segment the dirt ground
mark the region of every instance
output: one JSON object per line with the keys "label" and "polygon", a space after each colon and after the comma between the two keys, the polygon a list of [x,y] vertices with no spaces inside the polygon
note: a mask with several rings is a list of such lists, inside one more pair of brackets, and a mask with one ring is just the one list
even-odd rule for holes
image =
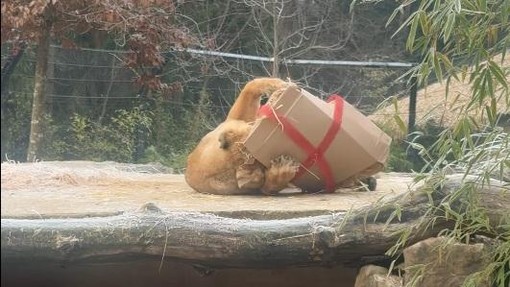
{"label": "dirt ground", "polygon": [[412,181],[411,175],[399,173],[383,173],[378,176],[378,186],[376,191],[356,191],[348,189],[338,190],[333,194],[304,194],[296,189],[287,189],[277,196],[250,195],[242,196],[222,196],[197,193],[187,185],[182,175],[166,173],[163,167],[103,162],[68,161],[68,162],[8,163],[1,163],[1,218],[29,218],[74,217],[117,214],[126,211],[133,211],[148,203],[153,203],[165,212],[178,211],[187,211],[210,212],[232,216],[272,218],[270,216],[289,217],[300,215],[314,215],[337,211],[343,211],[365,205],[409,191]]}

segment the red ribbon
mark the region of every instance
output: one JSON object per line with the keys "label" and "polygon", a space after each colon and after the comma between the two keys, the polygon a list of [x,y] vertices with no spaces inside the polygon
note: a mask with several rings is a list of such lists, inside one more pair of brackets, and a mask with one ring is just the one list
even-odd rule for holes
{"label": "red ribbon", "polygon": [[344,101],[342,97],[335,94],[328,97],[328,102],[334,102],[334,109],[333,120],[328,130],[319,145],[316,147],[284,117],[276,114],[274,110],[267,104],[262,106],[259,110],[259,115],[265,116],[269,119],[280,123],[283,127],[283,132],[307,154],[307,158],[302,162],[298,171],[294,179],[304,175],[302,174],[316,163],[324,178],[326,192],[334,192],[335,188],[335,183],[331,168],[324,156],[327,150],[341,127],[343,111]]}

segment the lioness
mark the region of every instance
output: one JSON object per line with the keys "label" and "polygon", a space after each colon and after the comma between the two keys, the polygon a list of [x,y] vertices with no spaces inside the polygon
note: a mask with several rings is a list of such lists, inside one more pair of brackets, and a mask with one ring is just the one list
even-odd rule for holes
{"label": "lioness", "polygon": [[296,174],[299,164],[287,156],[281,156],[273,160],[271,165],[268,169],[248,154],[241,143],[246,139],[257,116],[257,112],[260,107],[260,102],[263,95],[270,95],[275,91],[283,88],[289,83],[277,78],[257,78],[247,83],[241,91],[223,123],[203,137],[194,150],[188,155],[185,177],[188,184],[198,192],[214,194],[242,194],[262,192],[266,194],[274,194],[287,187]]}

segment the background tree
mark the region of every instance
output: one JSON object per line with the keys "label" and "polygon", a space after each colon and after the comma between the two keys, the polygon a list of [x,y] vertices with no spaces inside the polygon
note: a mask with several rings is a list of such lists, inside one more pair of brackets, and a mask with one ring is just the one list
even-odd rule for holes
{"label": "background tree", "polygon": [[[401,47],[404,35],[399,34],[391,40],[391,31],[398,28],[398,23],[392,23],[386,28],[384,24],[396,5],[391,1],[382,1],[372,5],[356,6],[353,11],[349,10],[350,1],[336,1],[330,0],[313,3],[305,1],[271,0],[241,0],[221,1],[209,0],[201,3],[185,2],[177,7],[179,18],[202,39],[207,39],[207,49],[274,58],[274,63],[265,63],[254,61],[239,61],[221,58],[209,58],[207,69],[209,76],[221,76],[238,87],[247,80],[255,76],[277,75],[283,78],[288,77],[305,85],[319,95],[325,95],[340,91],[351,102],[358,103],[367,112],[383,99],[402,90],[402,86],[396,84],[395,79],[401,72],[395,71],[332,66],[309,65],[282,65],[283,59],[386,61],[409,61],[409,56]],[[210,81],[209,85],[214,85],[216,81]],[[209,17],[205,17],[204,13],[209,13]],[[229,83],[222,82],[223,87]],[[227,98],[230,103],[232,98]]]}
{"label": "background tree", "polygon": [[175,8],[172,1],[152,0],[139,0],[125,1],[115,0],[97,1],[93,0],[87,1],[29,0],[9,0],[2,1],[1,8],[2,15],[1,26],[2,43],[9,41],[22,41],[36,44],[36,63],[31,125],[27,161],[35,161],[39,155],[43,134],[43,125],[45,112],[44,97],[44,87],[47,69],[49,50],[49,45],[53,40],[67,46],[77,45],[76,37],[80,35],[102,31],[112,35],[118,45],[130,51],[127,55],[126,61],[128,66],[139,69],[138,76],[136,80],[141,86],[150,89],[161,89],[165,88],[157,76],[152,73],[152,68],[161,66],[164,62],[161,52],[161,48],[178,47],[189,44],[191,40],[184,30],[174,25],[173,16]]}
{"label": "background tree", "polygon": [[[112,26],[104,26],[113,15],[109,8],[95,14],[93,8],[89,8],[83,25],[73,25],[77,30],[54,38],[47,70],[45,97],[46,127],[42,150],[37,157],[46,160],[111,160],[137,162],[157,161],[180,168],[190,147],[203,135],[224,118],[242,85],[253,77],[271,75],[274,69],[271,63],[253,60],[201,55],[187,52],[167,43],[159,46],[164,64],[156,68],[150,65],[129,66],[129,39],[136,39],[135,28],[126,30],[125,25],[135,25],[136,15],[145,14],[142,8],[132,12],[133,17],[123,16]],[[396,5],[393,1],[387,0],[371,5],[356,6],[353,14],[349,10],[350,1],[326,0],[316,4],[300,1],[205,0],[201,1],[176,1],[173,12],[169,9],[169,22],[186,33],[196,36],[184,42],[193,42],[193,48],[266,57],[276,56],[280,59],[407,61],[408,56],[403,49],[403,35],[392,39],[390,32],[398,28],[398,23],[383,26]],[[287,65],[280,61],[277,70],[281,78],[290,77],[321,97],[338,91],[367,115],[384,99],[395,94],[406,94],[404,81],[396,80],[403,71],[395,70],[313,65]],[[29,111],[26,103],[31,95],[35,62],[34,49],[28,48],[10,81],[10,99],[2,108],[8,111],[2,123],[2,157],[22,161],[26,159]],[[151,122],[140,129],[136,127],[134,134],[125,133],[122,140],[114,136],[118,124],[131,125],[131,121],[141,116]],[[132,86],[132,77],[142,78],[168,84],[166,89],[151,90]],[[135,137],[136,142],[143,143],[131,157],[133,145],[129,137]],[[91,29],[89,23],[99,22],[99,15],[105,15],[104,23],[94,24]],[[113,2],[105,0],[104,7],[111,7]],[[2,56],[9,46],[2,43]],[[123,24],[121,19],[129,19],[131,23]],[[73,13],[72,23],[79,21]],[[155,8],[147,13],[160,11]],[[83,49],[71,49],[76,45]],[[143,32],[144,37],[151,34]]]}

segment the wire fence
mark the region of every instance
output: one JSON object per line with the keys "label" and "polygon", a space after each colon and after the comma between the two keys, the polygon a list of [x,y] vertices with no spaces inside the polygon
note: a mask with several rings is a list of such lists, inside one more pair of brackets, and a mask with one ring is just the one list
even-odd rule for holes
{"label": "wire fence", "polygon": [[[180,88],[170,93],[160,93],[147,90],[135,84],[134,80],[141,71],[127,68],[123,60],[125,51],[97,49],[67,49],[57,46],[52,46],[49,55],[47,76],[45,80],[45,98],[46,108],[55,122],[66,124],[73,115],[78,114],[97,122],[113,117],[119,110],[129,110],[136,107],[157,114],[162,117],[170,117],[174,122],[173,129],[181,128],[197,137],[223,120],[243,85],[252,78],[271,75],[272,58],[246,55],[194,50],[170,51],[164,54],[166,65],[158,69],[148,71],[158,76],[165,83],[171,84],[178,83]],[[410,92],[408,79],[400,77],[413,65],[408,63],[309,60],[301,59],[283,59],[279,73],[281,78],[290,78],[315,95],[324,98],[334,93],[340,94],[364,114],[377,114],[391,117],[393,114],[378,112],[381,103],[393,96],[399,97],[408,96]],[[34,74],[36,59],[33,49],[27,48],[15,70],[10,75],[6,91],[2,93],[2,125],[17,120],[16,112],[30,118],[31,109],[30,101],[33,94]],[[2,68],[9,55],[9,50],[2,45]],[[6,150],[4,141],[13,141],[12,136],[2,136],[2,154]],[[169,137],[179,137],[183,134],[174,131]]]}
{"label": "wire fence", "polygon": [[[372,62],[308,60],[287,60],[283,59],[282,78],[289,77],[321,96],[325,97],[334,92],[342,94],[350,102],[356,104],[366,114],[374,112],[371,109],[363,106],[367,100],[380,101],[392,96],[405,96],[409,91],[405,79],[398,79],[407,69],[412,67],[412,63],[370,61]],[[111,98],[131,98],[119,94],[132,94],[135,99],[138,91],[133,83],[136,74],[124,65],[122,58],[124,51],[97,49],[66,49],[52,45],[49,62],[49,72],[46,80],[48,89],[46,97],[88,97],[93,98],[111,96]],[[212,93],[212,98],[217,99],[223,97],[215,93],[230,92],[228,105],[232,101],[244,82],[255,76],[264,76],[269,74],[267,63],[272,58],[189,49],[182,51],[173,51],[168,53],[173,58],[159,75],[162,79],[170,81],[181,80],[185,85],[184,94],[205,88]],[[19,69],[11,76],[34,80],[35,55],[29,51],[24,58],[25,69]],[[94,87],[102,84],[114,85],[108,96],[102,88],[95,92],[102,96],[94,95]],[[77,93],[86,86],[87,93]],[[205,87],[203,83],[208,80],[209,84]],[[21,92],[12,89],[11,92]],[[181,65],[184,60],[187,64]]]}

